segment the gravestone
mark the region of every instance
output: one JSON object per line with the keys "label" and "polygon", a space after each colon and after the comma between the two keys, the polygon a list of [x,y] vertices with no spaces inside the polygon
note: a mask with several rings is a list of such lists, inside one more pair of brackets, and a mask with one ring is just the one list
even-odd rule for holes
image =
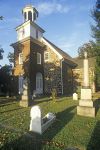
{"label": "gravestone", "polygon": [[23,85],[23,92],[21,97],[20,106],[24,107],[28,107],[30,104],[30,99],[29,92],[28,81],[29,83],[27,76],[24,80]]}
{"label": "gravestone", "polygon": [[33,132],[41,133],[41,129],[42,131],[41,126],[41,120],[42,122],[41,117],[42,117],[41,114],[41,110],[39,106],[34,106],[31,108],[30,115],[31,119],[30,124],[30,131],[35,131]]}
{"label": "gravestone", "polygon": [[30,131],[31,131],[41,134],[55,121],[56,117],[53,113],[49,113],[45,116],[42,118],[42,114],[41,109],[39,106],[34,106],[31,108],[30,115],[31,119],[30,124]]}
{"label": "gravestone", "polygon": [[85,66],[83,67],[84,71],[83,80],[83,86],[81,90],[81,100],[79,102],[79,106],[77,106],[77,114],[82,116],[95,117],[95,109],[93,105],[92,96],[92,90],[90,89],[89,82],[89,70],[88,63],[87,54],[86,51],[84,55],[85,57],[83,64]]}
{"label": "gravestone", "polygon": [[73,93],[73,100],[78,100],[78,94],[77,93]]}

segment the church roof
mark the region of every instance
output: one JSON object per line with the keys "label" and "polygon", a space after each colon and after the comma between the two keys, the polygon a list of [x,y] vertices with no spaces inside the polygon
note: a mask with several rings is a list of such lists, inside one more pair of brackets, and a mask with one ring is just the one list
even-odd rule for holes
{"label": "church roof", "polygon": [[[77,63],[77,67],[74,69],[78,69],[83,68],[83,60],[85,59],[81,59],[77,57],[78,58],[73,58],[76,63]],[[94,67],[95,67],[95,63],[96,59],[95,57],[90,57],[92,58],[88,58],[89,66],[89,68]]]}
{"label": "church roof", "polygon": [[74,61],[72,57],[58,47],[54,44],[45,38],[44,38],[57,52],[65,59],[66,63],[67,63],[73,66],[77,66],[77,65]]}
{"label": "church roof", "polygon": [[40,30],[40,31],[44,33],[45,31],[38,25],[36,23],[29,20],[25,22],[16,27],[16,30],[21,27],[27,24],[28,23],[29,23]]}

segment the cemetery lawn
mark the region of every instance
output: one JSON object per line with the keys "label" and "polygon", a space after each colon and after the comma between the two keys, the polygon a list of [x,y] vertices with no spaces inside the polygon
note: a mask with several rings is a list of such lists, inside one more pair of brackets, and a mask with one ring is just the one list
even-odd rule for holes
{"label": "cemetery lawn", "polygon": [[[96,117],[94,118],[85,117],[77,116],[76,111],[76,106],[78,105],[78,101],[74,101],[73,102],[72,97],[66,97],[58,98],[56,103],[48,98],[43,98],[34,101],[34,105],[38,105],[41,107],[43,115],[47,114],[48,112],[52,112],[56,114],[56,120],[54,124],[41,136],[36,135],[30,132],[29,133],[30,115],[30,111],[31,107],[25,108],[19,106],[19,102],[14,100],[13,98],[8,98],[8,99],[1,97],[0,98],[0,149],[5,150],[25,150],[57,150],[63,150],[67,148],[68,147],[75,147],[80,149],[81,150],[100,150],[100,108],[99,110],[100,104],[100,98],[97,102],[96,100],[94,104],[98,106]],[[97,93],[96,98],[100,97]]]}

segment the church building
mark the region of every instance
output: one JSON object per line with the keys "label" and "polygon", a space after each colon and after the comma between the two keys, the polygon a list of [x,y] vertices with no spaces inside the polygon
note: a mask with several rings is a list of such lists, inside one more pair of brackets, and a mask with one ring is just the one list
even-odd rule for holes
{"label": "church building", "polygon": [[31,96],[34,92],[37,94],[43,95],[46,94],[51,94],[52,89],[56,89],[58,95],[64,95],[71,94],[73,91],[73,74],[72,69],[76,68],[76,64],[70,56],[51,42],[47,39],[44,36],[44,29],[43,29],[36,23],[37,17],[38,19],[39,14],[35,7],[31,5],[27,5],[22,11],[23,19],[24,20],[22,24],[17,27],[16,26],[17,38],[17,42],[16,42],[10,45],[14,48],[14,72],[16,88],[16,93],[22,94],[23,90],[23,82],[26,76],[29,80],[29,85]]}

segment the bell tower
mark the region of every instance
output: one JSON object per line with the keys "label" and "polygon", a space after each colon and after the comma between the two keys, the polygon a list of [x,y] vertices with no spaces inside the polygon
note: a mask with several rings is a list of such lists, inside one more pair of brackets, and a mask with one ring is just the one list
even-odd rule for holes
{"label": "bell tower", "polygon": [[[30,98],[33,93],[33,91],[35,91],[41,94],[43,93],[43,89],[44,89],[43,85],[44,81],[43,83],[44,65],[43,67],[44,63],[44,50],[45,50],[43,42],[42,44],[43,33],[45,32],[36,22],[39,13],[38,12],[35,7],[34,7],[31,5],[27,5],[22,9],[23,23],[16,27],[17,37],[17,42],[13,43],[12,46],[14,49],[14,54],[15,58],[14,63],[15,64],[14,71],[14,76],[16,76],[16,86],[17,88],[16,93],[20,93],[22,96],[20,103],[20,106],[26,107],[29,106],[30,102]],[[27,85],[23,86],[23,83],[26,84]],[[25,79],[24,77],[26,77],[26,81]],[[40,84],[40,88],[39,86]],[[25,80],[25,83],[24,82]]]}
{"label": "bell tower", "polygon": [[36,21],[39,15],[39,13],[35,7],[31,5],[26,5],[22,10],[23,19],[23,23],[17,27],[16,26],[17,36],[17,41],[20,41],[26,38],[31,37],[37,40],[41,41],[41,40],[43,36],[44,31],[37,23],[36,25]]}
{"label": "bell tower", "polygon": [[38,13],[39,14],[35,7],[34,7],[31,5],[27,5],[27,6],[23,8],[22,12],[24,20],[24,22],[25,22],[29,20],[33,22],[35,22],[38,17]]}

